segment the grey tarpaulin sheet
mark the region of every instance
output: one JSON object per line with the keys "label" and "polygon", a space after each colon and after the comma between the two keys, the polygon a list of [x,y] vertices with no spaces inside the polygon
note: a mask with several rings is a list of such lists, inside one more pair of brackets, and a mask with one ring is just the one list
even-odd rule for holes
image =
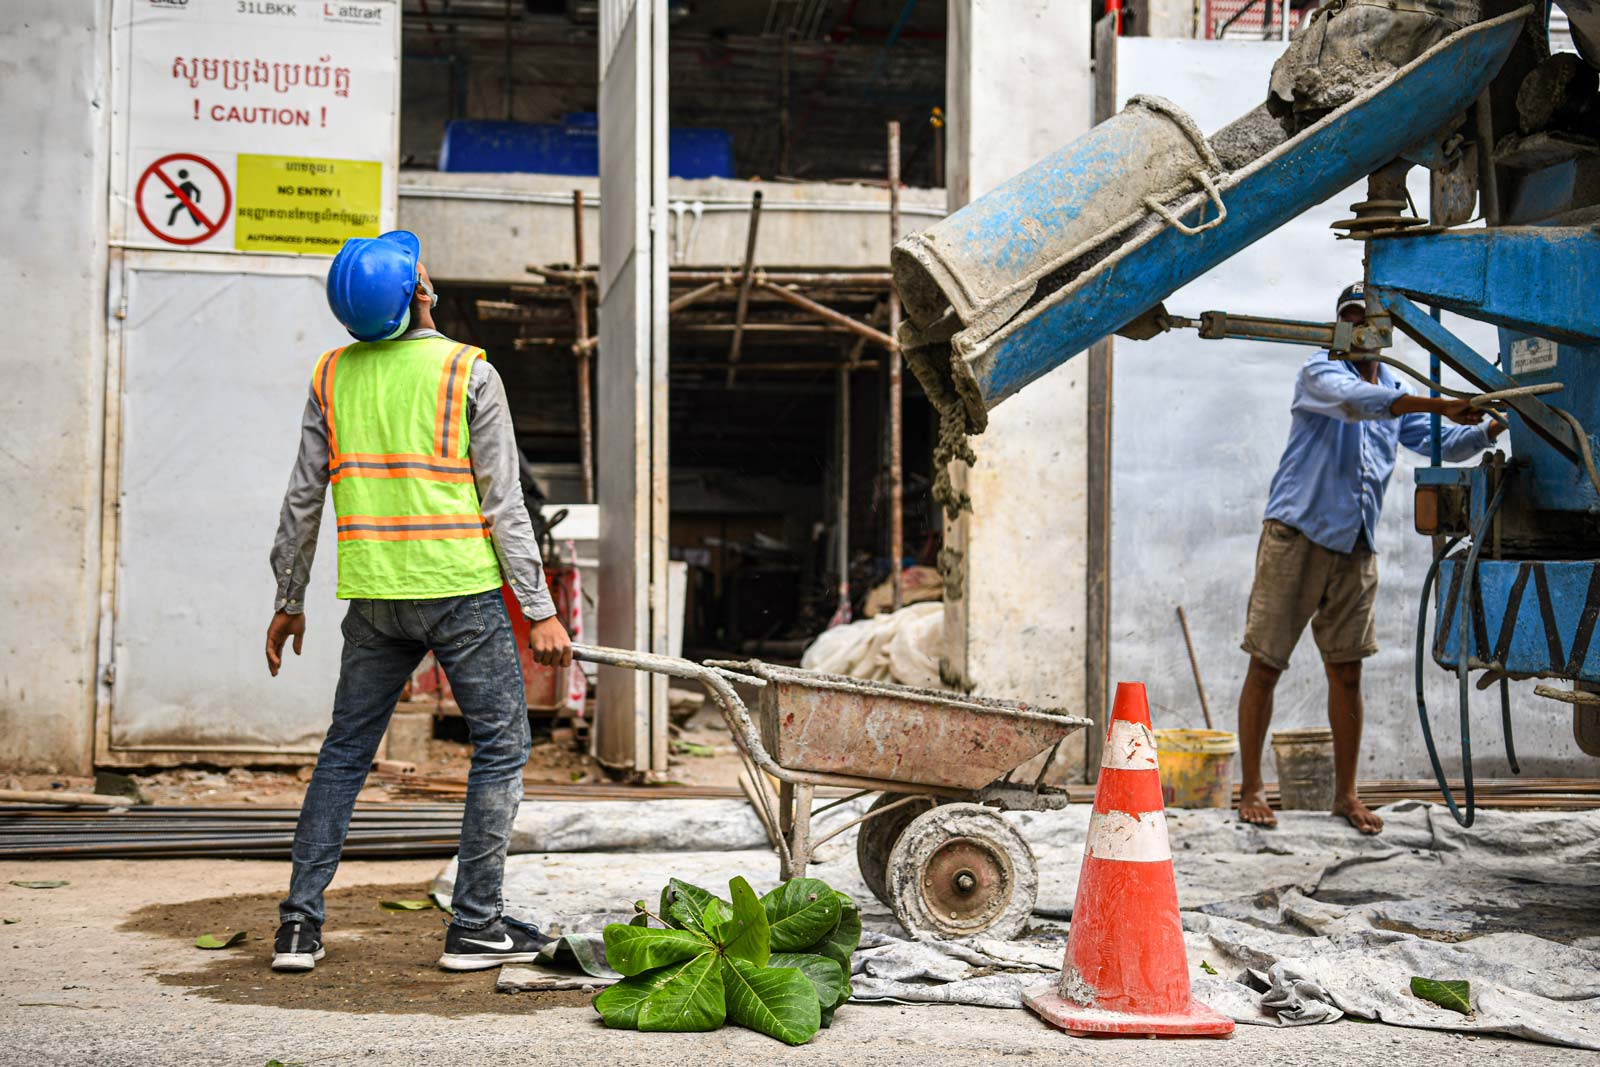
{"label": "grey tarpaulin sheet", "polygon": [[[1278,1025],[1332,1021],[1344,1014],[1406,1026],[1504,1033],[1583,1048],[1600,1048],[1600,813],[1480,812],[1478,826],[1462,831],[1439,806],[1408,802],[1385,809],[1386,833],[1367,839],[1320,813],[1285,812],[1274,832],[1239,823],[1226,811],[1169,811],[1168,819],[1192,976],[1198,994],[1242,1022]],[[1038,856],[1041,890],[1034,929],[1025,941],[909,942],[859,879],[851,834],[835,839],[812,872],[861,901],[866,927],[853,981],[857,1001],[944,1002],[1016,1008],[1023,989],[1050,981],[1060,965],[1088,818],[1084,805],[1050,813],[1009,813]],[[654,894],[673,875],[722,892],[732,875],[746,875],[760,892],[776,881],[776,860],[769,850],[707,851],[705,838],[697,851],[640,851],[621,859],[601,852],[518,855],[508,860],[505,893],[508,912],[565,933],[596,933],[606,922],[627,918],[629,901]],[[1420,1001],[1408,992],[1412,976],[1469,979],[1476,1012],[1467,1018]],[[652,822],[675,822],[674,835],[688,832],[668,803]],[[447,893],[454,869],[446,868],[435,888]]]}
{"label": "grey tarpaulin sheet", "polygon": [[[664,801],[522,802],[513,825],[511,852],[668,852],[680,849],[751,850],[767,848],[768,838],[751,805],[742,799],[684,799]],[[869,801],[861,799],[822,815],[823,832],[860,816]]]}

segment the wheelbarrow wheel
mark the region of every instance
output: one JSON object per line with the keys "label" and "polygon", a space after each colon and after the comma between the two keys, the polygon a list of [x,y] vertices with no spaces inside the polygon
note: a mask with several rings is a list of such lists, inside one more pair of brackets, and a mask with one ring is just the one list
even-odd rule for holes
{"label": "wheelbarrow wheel", "polygon": [[916,816],[905,828],[890,853],[886,874],[887,901],[902,926],[916,939],[955,938],[983,935],[1003,939],[1015,938],[1026,927],[1036,899],[1038,881],[1036,863],[1027,843],[995,810],[976,804],[944,804]]}
{"label": "wheelbarrow wheel", "polygon": [[[859,826],[857,840],[858,866],[865,883],[882,904],[893,908],[887,886],[887,870],[891,851],[905,828],[919,815],[933,808],[937,802],[931,796],[916,797],[912,794],[884,792],[868,808],[867,818]],[[900,804],[888,812],[877,814],[890,804]]]}

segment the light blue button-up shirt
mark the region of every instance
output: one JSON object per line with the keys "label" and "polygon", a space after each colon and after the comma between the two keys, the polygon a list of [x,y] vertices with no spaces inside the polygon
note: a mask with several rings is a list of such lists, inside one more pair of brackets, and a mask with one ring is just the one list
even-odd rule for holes
{"label": "light blue button-up shirt", "polygon": [[[1377,383],[1368,383],[1348,361],[1330,359],[1324,350],[1308,358],[1300,370],[1291,407],[1292,419],[1289,438],[1271,486],[1265,517],[1297,528],[1316,544],[1341,553],[1350,553],[1362,539],[1373,548],[1385,491],[1396,463],[1397,443],[1426,456],[1431,448],[1431,417],[1420,412],[1396,416],[1389,411],[1397,397],[1412,391],[1389,367],[1379,364]],[[1492,445],[1485,423],[1468,427],[1441,423],[1441,457],[1453,462],[1469,459]]]}

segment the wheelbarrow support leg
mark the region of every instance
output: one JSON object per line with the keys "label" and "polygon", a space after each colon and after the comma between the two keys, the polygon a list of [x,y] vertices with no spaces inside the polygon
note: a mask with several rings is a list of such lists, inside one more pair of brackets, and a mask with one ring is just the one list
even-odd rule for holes
{"label": "wheelbarrow support leg", "polygon": [[814,785],[784,782],[780,786],[781,808],[788,825],[784,831],[788,847],[788,862],[781,862],[785,857],[780,857],[780,878],[785,881],[803,876],[811,859],[811,818],[814,796]]}

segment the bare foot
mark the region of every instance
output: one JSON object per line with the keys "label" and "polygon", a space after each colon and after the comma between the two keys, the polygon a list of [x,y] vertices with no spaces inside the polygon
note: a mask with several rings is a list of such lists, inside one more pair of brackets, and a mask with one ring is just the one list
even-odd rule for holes
{"label": "bare foot", "polygon": [[1379,833],[1383,830],[1383,820],[1355,797],[1349,797],[1336,800],[1332,809],[1332,814],[1344,817],[1351,825],[1363,834],[1371,835]]}
{"label": "bare foot", "polygon": [[1257,788],[1242,791],[1238,812],[1239,818],[1243,821],[1271,829],[1277,827],[1277,818],[1266,801],[1264,789]]}

